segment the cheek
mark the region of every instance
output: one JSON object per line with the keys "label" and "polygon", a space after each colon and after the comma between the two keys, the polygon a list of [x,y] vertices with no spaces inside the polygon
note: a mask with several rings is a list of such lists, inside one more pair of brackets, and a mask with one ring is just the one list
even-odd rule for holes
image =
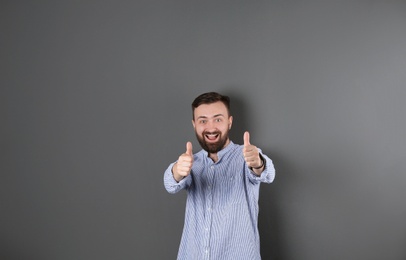
{"label": "cheek", "polygon": [[198,135],[202,135],[203,131],[203,128],[201,127],[195,127],[195,131]]}
{"label": "cheek", "polygon": [[231,126],[228,125],[224,126],[221,130],[221,131],[223,134],[223,135],[227,133],[228,133],[229,129],[230,131],[230,127]]}

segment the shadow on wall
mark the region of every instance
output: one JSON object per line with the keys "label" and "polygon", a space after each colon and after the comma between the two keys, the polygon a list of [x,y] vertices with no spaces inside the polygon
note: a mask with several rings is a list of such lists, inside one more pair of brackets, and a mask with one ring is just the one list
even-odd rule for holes
{"label": "shadow on wall", "polygon": [[247,108],[244,104],[244,99],[240,97],[244,95],[239,95],[233,91],[226,91],[221,94],[229,96],[231,101],[230,104],[231,115],[233,116],[233,124],[229,134],[230,139],[237,144],[243,144],[243,133],[247,130],[247,126],[251,125],[248,119],[250,118],[248,113]]}
{"label": "shadow on wall", "polygon": [[263,150],[273,161],[276,171],[276,176],[274,182],[270,184],[262,184],[260,189],[259,206],[259,217],[258,221],[261,243],[261,255],[263,260],[282,260],[287,259],[287,255],[286,251],[287,247],[285,244],[286,239],[283,235],[284,219],[281,211],[280,202],[284,188],[283,189],[283,184],[286,177],[285,173],[290,171],[287,168],[288,163],[284,162],[283,158],[275,154],[271,154],[265,146]]}
{"label": "shadow on wall", "polygon": [[[283,190],[280,186],[282,183],[282,179],[277,175],[281,172],[288,172],[287,165],[280,156],[270,153],[271,151],[267,144],[257,144],[274,162],[276,170],[276,178],[273,184],[262,184],[261,187],[259,203],[259,228],[261,243],[261,255],[263,260],[273,259],[282,260],[286,258],[285,248],[283,234],[283,219],[278,208],[278,199]],[[231,113],[233,116],[233,127],[229,134],[231,140],[237,144],[243,144],[243,135],[245,131],[255,129],[256,126],[254,126],[250,119],[254,113],[248,109],[244,95],[239,95],[234,91],[225,91],[224,94],[230,97],[231,101]]]}

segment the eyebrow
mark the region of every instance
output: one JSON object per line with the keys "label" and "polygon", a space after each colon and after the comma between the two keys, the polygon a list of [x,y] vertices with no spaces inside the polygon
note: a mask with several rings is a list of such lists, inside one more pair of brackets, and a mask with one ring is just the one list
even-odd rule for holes
{"label": "eyebrow", "polygon": [[[217,114],[212,117],[213,118],[220,117],[224,117],[224,115],[222,114]],[[206,116],[200,116],[196,119],[201,119],[201,118],[205,119],[209,118]]]}

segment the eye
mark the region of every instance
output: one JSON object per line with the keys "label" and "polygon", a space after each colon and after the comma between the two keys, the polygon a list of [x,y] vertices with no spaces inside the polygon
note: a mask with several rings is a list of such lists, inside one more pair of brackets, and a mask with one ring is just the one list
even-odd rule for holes
{"label": "eye", "polygon": [[200,124],[204,124],[208,121],[206,120],[200,120],[200,122],[199,120]]}
{"label": "eye", "polygon": [[214,120],[216,121],[214,122],[222,122],[222,119],[218,118]]}

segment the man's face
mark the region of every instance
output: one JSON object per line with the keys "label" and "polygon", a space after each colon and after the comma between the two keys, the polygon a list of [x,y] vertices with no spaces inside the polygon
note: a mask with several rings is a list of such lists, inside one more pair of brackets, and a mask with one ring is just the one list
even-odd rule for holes
{"label": "man's face", "polygon": [[232,117],[228,115],[228,111],[226,107],[221,101],[209,104],[203,104],[194,109],[194,119],[192,122],[195,130],[196,136],[199,142],[203,149],[210,153],[216,153],[226,146],[229,142],[228,133],[231,128],[232,122]]}

